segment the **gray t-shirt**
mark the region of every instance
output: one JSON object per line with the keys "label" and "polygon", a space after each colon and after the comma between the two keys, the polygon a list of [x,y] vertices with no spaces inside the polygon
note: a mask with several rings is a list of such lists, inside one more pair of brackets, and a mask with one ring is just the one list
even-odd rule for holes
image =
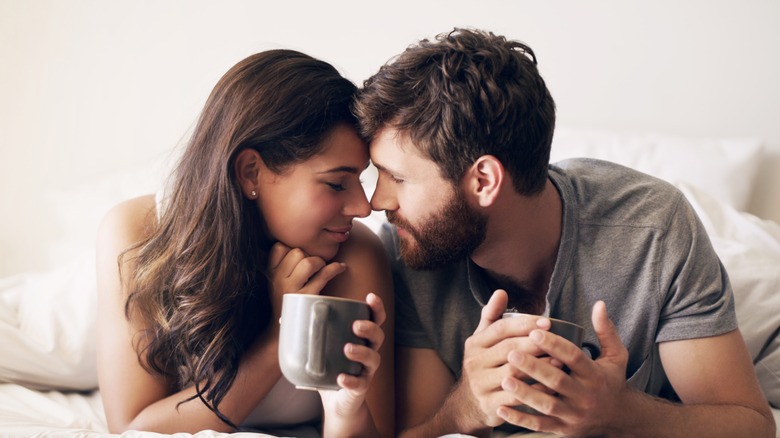
{"label": "gray t-shirt", "polygon": [[[718,335],[737,329],[732,292],[725,269],[721,264],[702,225],[682,193],[666,182],[615,164],[592,159],[573,159],[550,165],[549,176],[561,195],[563,207],[561,242],[546,301],[545,315],[578,323],[586,328],[585,341],[598,344],[590,319],[593,303],[602,299],[629,353],[627,376],[630,386],[651,394],[674,398],[658,356],[657,343]],[[456,378],[460,377],[465,341],[478,325],[481,308],[494,290],[487,285],[484,272],[468,258],[433,271],[414,271],[405,267],[399,256],[397,234],[392,226],[386,224],[381,233],[392,264],[396,293],[396,343],[402,346],[435,349]]]}

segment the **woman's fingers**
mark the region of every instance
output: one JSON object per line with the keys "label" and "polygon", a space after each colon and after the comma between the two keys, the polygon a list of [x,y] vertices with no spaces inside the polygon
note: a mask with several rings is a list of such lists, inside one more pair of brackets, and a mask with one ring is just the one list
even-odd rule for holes
{"label": "woman's fingers", "polygon": [[353,332],[355,335],[368,341],[368,345],[371,349],[378,350],[384,342],[385,337],[384,332],[379,325],[371,321],[363,320],[358,320],[353,323]]}
{"label": "woman's fingers", "polygon": [[376,324],[381,325],[383,324],[386,318],[386,311],[382,299],[377,295],[373,293],[369,293],[366,298],[366,303],[370,306],[371,310],[372,319]]}
{"label": "woman's fingers", "polygon": [[346,264],[337,262],[331,263],[326,265],[323,259],[316,257],[309,257],[301,261],[301,267],[296,269],[295,274],[291,278],[299,291],[298,293],[315,294],[319,294],[326,284],[336,276],[342,273],[346,270]]}
{"label": "woman's fingers", "polygon": [[377,351],[369,347],[352,343],[347,343],[344,348],[344,353],[347,358],[363,365],[363,369],[360,375],[354,376],[344,373],[340,374],[338,380],[339,385],[343,388],[351,391],[356,395],[363,395],[368,391],[372,378],[381,363],[381,357]]}
{"label": "woman's fingers", "polygon": [[272,247],[269,254],[269,261],[268,263],[270,272],[277,269],[284,258],[291,250],[290,248],[280,242],[276,242]]}

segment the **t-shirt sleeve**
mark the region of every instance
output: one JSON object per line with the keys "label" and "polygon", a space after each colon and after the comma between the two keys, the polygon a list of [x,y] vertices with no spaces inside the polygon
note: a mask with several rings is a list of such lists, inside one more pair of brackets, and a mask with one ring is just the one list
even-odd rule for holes
{"label": "t-shirt sleeve", "polygon": [[737,328],[737,324],[733,294],[726,270],[720,261],[700,220],[684,196],[680,194],[677,203],[677,207],[671,216],[665,237],[666,241],[660,287],[665,294],[656,341],[661,342],[712,336],[729,332]]}
{"label": "t-shirt sleeve", "polygon": [[395,300],[395,343],[400,346],[416,348],[433,348],[433,345],[426,333],[420,321],[415,303],[411,294],[409,282],[405,274],[405,267],[399,253],[397,235],[394,227],[389,224],[383,224],[379,234],[387,252],[390,261],[394,284]]}

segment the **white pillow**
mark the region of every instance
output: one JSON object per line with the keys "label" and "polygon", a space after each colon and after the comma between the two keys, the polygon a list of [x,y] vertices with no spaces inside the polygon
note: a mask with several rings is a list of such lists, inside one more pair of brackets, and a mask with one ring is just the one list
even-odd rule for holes
{"label": "white pillow", "polygon": [[776,407],[780,407],[780,313],[780,225],[746,213],[739,212],[696,188],[682,184],[678,184],[701,219],[720,258],[728,273],[734,294],[737,316],[741,332],[752,356],[759,382],[770,403]]}
{"label": "white pillow", "polygon": [[603,159],[627,166],[673,183],[682,182],[701,189],[741,211],[747,208],[762,155],[762,143],[755,139],[700,139],[658,134],[636,134],[558,127],[555,132],[551,152],[551,163],[567,158],[583,157]]}
{"label": "white pillow", "polygon": [[4,352],[0,355],[0,382],[12,382],[39,389],[91,390],[97,387],[95,347],[96,289],[95,259],[93,250],[78,257],[56,269],[42,273],[26,273],[0,279],[0,343]]}
{"label": "white pillow", "polygon": [[48,219],[56,225],[58,233],[53,239],[42,243],[44,249],[42,253],[46,256],[47,266],[55,267],[76,254],[94,249],[97,230],[100,222],[109,209],[120,202],[142,195],[155,193],[162,188],[177,158],[174,150],[112,171],[85,183],[70,187],[53,189],[47,195],[52,214]]}

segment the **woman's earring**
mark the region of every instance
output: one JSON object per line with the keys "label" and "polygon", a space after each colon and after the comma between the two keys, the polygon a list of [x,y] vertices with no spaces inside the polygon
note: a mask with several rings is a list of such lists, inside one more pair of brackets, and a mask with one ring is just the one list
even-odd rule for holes
{"label": "woman's earring", "polygon": [[251,195],[254,199],[257,195],[257,194],[255,190],[254,189],[251,193]]}

